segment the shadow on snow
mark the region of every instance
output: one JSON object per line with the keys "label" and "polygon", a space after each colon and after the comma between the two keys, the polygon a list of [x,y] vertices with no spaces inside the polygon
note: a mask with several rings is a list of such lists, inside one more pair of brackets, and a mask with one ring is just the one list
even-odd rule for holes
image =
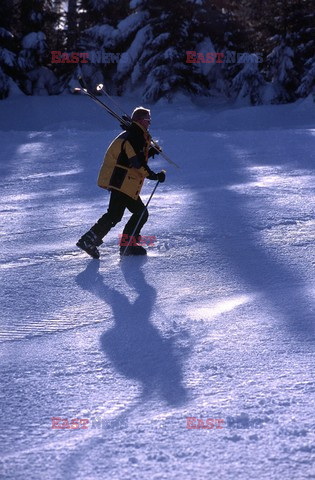
{"label": "shadow on snow", "polygon": [[155,302],[157,294],[155,289],[146,280],[142,268],[147,258],[125,258],[119,263],[126,283],[135,290],[138,295],[135,301],[130,301],[128,297],[124,292],[112,287],[99,272],[100,261],[91,261],[85,270],[77,276],[76,280],[80,287],[90,292],[111,306],[114,318],[114,326],[109,330],[103,333],[100,340],[101,348],[106,356],[112,363],[116,371],[127,378],[140,382],[142,389],[141,400],[149,399],[156,392],[171,406],[179,405],[185,402],[188,394],[182,385],[182,373],[179,358],[179,354],[176,350],[173,339],[164,338],[155,326],[149,321]]}

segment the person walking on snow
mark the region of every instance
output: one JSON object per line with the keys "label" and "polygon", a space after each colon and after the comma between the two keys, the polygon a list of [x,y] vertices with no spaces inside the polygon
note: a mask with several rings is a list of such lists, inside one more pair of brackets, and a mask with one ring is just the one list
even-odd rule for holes
{"label": "person walking on snow", "polygon": [[[123,231],[123,238],[128,242],[145,207],[139,195],[145,178],[152,180],[157,180],[161,183],[165,181],[165,172],[154,173],[148,166],[148,158],[158,153],[155,148],[151,146],[151,137],[148,130],[151,120],[150,110],[138,106],[131,115],[132,125],[115,138],[106,152],[98,177],[98,186],[110,191],[110,199],[107,212],[79,239],[76,245],[97,260],[101,256],[97,247],[101,245],[104,237],[122,218],[126,207],[132,214]],[[148,217],[147,208],[134,234],[136,242],[132,242],[125,252],[125,246],[120,246],[120,255],[146,255],[146,249],[138,244],[141,239],[140,232]]]}

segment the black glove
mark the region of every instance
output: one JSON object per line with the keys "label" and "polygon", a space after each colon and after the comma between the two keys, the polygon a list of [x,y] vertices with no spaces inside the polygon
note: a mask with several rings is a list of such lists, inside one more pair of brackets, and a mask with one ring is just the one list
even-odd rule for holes
{"label": "black glove", "polygon": [[161,183],[163,183],[164,182],[166,177],[165,176],[165,172],[163,169],[161,172],[157,173],[153,172],[148,166],[146,166],[146,170],[147,170],[149,174],[147,178],[150,180],[157,180]]}
{"label": "black glove", "polygon": [[164,182],[166,177],[165,172],[163,169],[161,172],[157,173],[157,180],[161,183],[163,183]]}

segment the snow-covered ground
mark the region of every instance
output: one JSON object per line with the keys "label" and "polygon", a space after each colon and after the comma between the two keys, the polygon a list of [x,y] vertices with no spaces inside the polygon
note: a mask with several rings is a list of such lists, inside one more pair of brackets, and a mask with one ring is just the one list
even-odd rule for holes
{"label": "snow-covered ground", "polygon": [[[180,100],[171,105],[161,103],[152,107],[152,131],[170,157],[182,167],[178,170],[158,157],[150,163],[154,170],[167,169],[167,181],[159,186],[150,206],[150,217],[142,233],[156,236],[155,246],[149,247],[147,259],[118,257],[118,237],[124,222],[111,231],[101,248],[101,261],[92,260],[74,246],[77,240],[107,208],[108,194],[95,186],[98,170],[109,142],[119,131],[114,120],[88,98],[64,96],[44,98],[17,97],[0,102],[1,259],[0,264],[1,298],[1,456],[0,477],[6,479],[172,480],[209,479],[315,479],[314,236],[314,141],[313,104],[310,98],[292,105],[239,108],[199,106]],[[90,420],[85,429],[52,429],[53,418]],[[196,426],[216,418],[214,428],[187,429],[188,417],[194,417]],[[147,199],[155,183],[146,181],[142,197]],[[137,99],[125,99],[124,105],[129,111],[138,103]]]}

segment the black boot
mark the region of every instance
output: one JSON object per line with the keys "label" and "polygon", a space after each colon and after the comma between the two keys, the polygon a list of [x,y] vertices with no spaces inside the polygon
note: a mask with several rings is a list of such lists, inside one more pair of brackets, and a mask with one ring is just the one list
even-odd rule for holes
{"label": "black boot", "polygon": [[140,255],[146,255],[147,253],[146,249],[140,245],[131,245],[127,247],[125,246],[121,246],[120,249],[120,254],[121,256]]}
{"label": "black boot", "polygon": [[101,239],[92,231],[94,230],[90,230],[82,236],[75,245],[79,247],[79,248],[83,250],[91,256],[91,257],[95,259],[99,259],[100,255],[99,250],[96,248],[103,243]]}

